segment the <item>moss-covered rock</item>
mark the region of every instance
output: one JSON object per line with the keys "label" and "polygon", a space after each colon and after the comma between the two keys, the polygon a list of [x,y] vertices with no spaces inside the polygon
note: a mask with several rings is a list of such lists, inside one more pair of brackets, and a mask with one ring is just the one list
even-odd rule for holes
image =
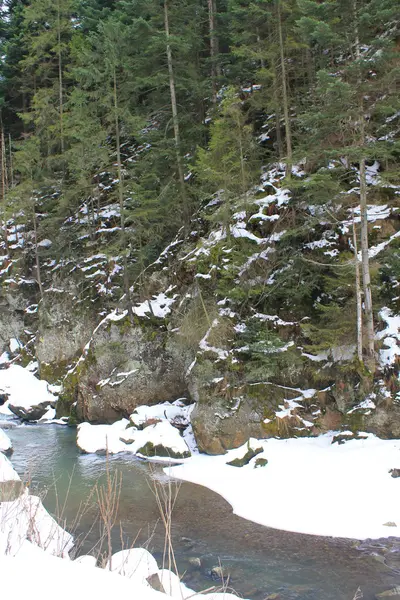
{"label": "moss-covered rock", "polygon": [[228,465],[236,467],[242,467],[248,464],[254,457],[263,452],[263,448],[252,448],[250,445],[247,450],[243,456],[239,458],[239,457],[234,459],[231,461],[227,462],[227,466]]}
{"label": "moss-covered rock", "polygon": [[155,445],[151,442],[147,442],[145,445],[137,450],[137,453],[147,457],[164,457],[176,459],[182,459],[191,457],[190,451],[178,452],[161,444],[157,444]]}

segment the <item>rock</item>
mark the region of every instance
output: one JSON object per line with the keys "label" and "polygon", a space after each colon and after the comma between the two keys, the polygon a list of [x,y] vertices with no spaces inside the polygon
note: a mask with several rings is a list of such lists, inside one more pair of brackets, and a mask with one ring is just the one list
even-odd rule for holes
{"label": "rock", "polygon": [[384,600],[388,599],[393,600],[400,600],[400,586],[397,586],[393,588],[377,594],[375,596],[376,600]]}
{"label": "rock", "polygon": [[141,431],[138,431],[136,440],[140,443],[135,453],[148,457],[152,457],[157,456],[178,459],[183,459],[191,456],[190,451],[185,441],[177,429],[173,427],[168,421],[163,421],[148,427]]}
{"label": "rock", "polygon": [[400,477],[400,469],[392,469],[388,472],[391,474],[392,478],[396,478]]}
{"label": "rock", "polygon": [[254,457],[263,452],[263,448],[252,448],[250,445],[250,440],[248,443],[248,447],[246,452],[241,458],[237,458],[229,462],[227,462],[228,465],[236,467],[242,467],[248,464]]}
{"label": "rock", "polygon": [[17,425],[15,422],[9,421],[1,421],[0,419],[0,429],[5,430],[9,430],[14,429],[18,426]]}
{"label": "rock", "polygon": [[9,399],[9,394],[4,392],[0,392],[0,406],[3,406]]}
{"label": "rock", "polygon": [[338,434],[338,435],[332,437],[332,444],[337,443],[341,445],[349,441],[354,440],[366,439],[367,436],[358,435],[357,433],[353,433],[349,432],[349,433]]}
{"label": "rock", "polygon": [[[72,362],[74,358],[78,358],[91,335],[96,324],[91,311],[85,309],[81,303],[77,303],[76,299],[80,293],[71,279],[65,278],[62,283],[63,293],[55,291],[46,291],[43,302],[39,303],[38,316],[38,334],[36,338],[35,352],[39,363],[40,376],[51,382],[57,381],[65,372],[65,368]],[[60,284],[53,286],[58,288]]]}
{"label": "rock", "polygon": [[160,592],[165,593],[165,591],[160,579],[160,577],[158,573],[154,573],[147,578],[147,581],[151,587],[155,590]]}
{"label": "rock", "polygon": [[[187,385],[185,379],[185,372],[191,360],[168,336],[168,332],[159,327],[152,327],[150,322],[142,326],[132,325],[128,318],[123,315],[120,320],[104,320],[103,324],[96,329],[91,339],[90,346],[84,359],[66,379],[64,388],[69,403],[77,402],[77,419],[97,423],[111,423],[126,415],[132,414],[137,407],[143,405],[152,405],[172,400],[187,395]],[[118,367],[116,370],[116,356],[118,356]]]}
{"label": "rock", "polygon": [[257,458],[254,465],[254,468],[263,467],[267,465],[268,463],[268,459],[262,458]]}
{"label": "rock", "polygon": [[227,568],[220,565],[211,568],[210,574],[211,576],[214,580],[222,580],[224,581],[229,580],[230,576],[230,572]]}
{"label": "rock", "polygon": [[37,421],[45,415],[52,402],[46,401],[40,404],[28,406],[20,406],[14,405],[10,403],[9,408],[15,415],[22,419],[26,421]]}
{"label": "rock", "polygon": [[201,568],[202,562],[201,564],[201,559],[198,557],[189,557],[188,561],[191,566],[197,568]]}
{"label": "rock", "polygon": [[397,527],[397,524],[394,522],[389,521],[389,522],[384,523],[383,526],[392,527]]}

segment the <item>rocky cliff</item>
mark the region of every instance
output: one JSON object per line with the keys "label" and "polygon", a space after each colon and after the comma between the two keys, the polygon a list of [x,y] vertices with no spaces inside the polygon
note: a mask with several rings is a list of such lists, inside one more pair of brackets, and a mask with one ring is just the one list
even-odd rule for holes
{"label": "rocky cliff", "polygon": [[[245,201],[230,204],[228,216],[218,194],[205,203],[193,218],[190,230],[183,229],[131,288],[133,313],[130,317],[121,298],[121,257],[111,257],[103,251],[104,231],[113,229],[118,211],[105,203],[98,212],[99,231],[93,243],[80,242],[74,256],[59,258],[48,244],[43,261],[44,295],[40,300],[29,255],[29,235],[15,239],[14,258],[2,267],[1,317],[0,336],[4,361],[14,358],[24,361],[37,360],[40,375],[63,385],[57,412],[93,422],[112,422],[131,413],[136,406],[187,397],[198,402],[191,418],[199,449],[209,453],[220,453],[244,443],[250,437],[313,435],[331,429],[373,431],[385,437],[400,436],[399,371],[400,349],[399,285],[400,231],[399,189],[385,184],[383,171],[377,163],[369,166],[369,220],[378,367],[374,378],[355,359],[356,332],[354,279],[355,265],[351,226],[359,221],[357,169],[328,208],[309,201],[303,187],[308,175],[304,164],[293,170],[293,184],[285,188],[283,165],[266,167],[259,186],[248,193]],[[65,224],[65,229],[82,221],[83,209]],[[330,167],[341,169],[340,162]]]}

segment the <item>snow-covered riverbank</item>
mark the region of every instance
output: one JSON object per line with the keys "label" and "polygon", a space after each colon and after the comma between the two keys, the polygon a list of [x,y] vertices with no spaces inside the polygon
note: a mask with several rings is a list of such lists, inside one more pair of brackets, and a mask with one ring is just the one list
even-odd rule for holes
{"label": "snow-covered riverbank", "polygon": [[[179,400],[171,404],[165,403],[150,407],[139,407],[131,417],[110,425],[92,425],[85,423],[78,427],[77,442],[81,450],[87,453],[130,453],[141,458],[172,463],[164,470],[172,477],[205,486],[224,497],[231,505],[235,514],[263,525],[288,531],[318,535],[361,539],[400,536],[400,477],[396,477],[400,468],[400,440],[382,440],[371,434],[360,434],[355,437],[349,432],[330,432],[321,436],[290,439],[251,440],[243,446],[224,455],[212,456],[198,454],[189,422],[192,407]],[[46,382],[37,380],[31,372],[19,366],[0,372],[11,401],[16,398],[29,411],[31,402],[54,401],[55,397],[46,387]],[[9,451],[12,447],[5,433],[0,430],[2,451]],[[247,453],[247,460],[239,460],[240,467],[230,463],[236,459],[243,459]]]}
{"label": "snow-covered riverbank", "polygon": [[[263,450],[247,464],[239,468],[226,464],[238,457],[243,457],[247,450],[247,446],[229,452],[225,455],[212,457],[203,455],[194,456],[183,464],[167,469],[172,476],[182,480],[203,485],[223,496],[231,505],[235,514],[263,525],[289,531],[319,535],[360,539],[400,536],[400,478],[394,478],[389,471],[400,468],[400,440],[382,440],[366,433],[364,439],[351,439],[342,444],[333,441],[336,434],[332,432],[315,438],[252,440],[250,446]],[[260,457],[268,460],[267,465],[256,467]]]}

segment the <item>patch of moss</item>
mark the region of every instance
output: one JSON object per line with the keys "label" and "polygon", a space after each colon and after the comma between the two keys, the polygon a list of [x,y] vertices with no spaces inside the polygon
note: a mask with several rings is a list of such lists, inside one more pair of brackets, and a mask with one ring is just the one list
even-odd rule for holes
{"label": "patch of moss", "polygon": [[268,459],[262,458],[257,458],[254,465],[254,468],[257,468],[266,466],[268,463]]}

